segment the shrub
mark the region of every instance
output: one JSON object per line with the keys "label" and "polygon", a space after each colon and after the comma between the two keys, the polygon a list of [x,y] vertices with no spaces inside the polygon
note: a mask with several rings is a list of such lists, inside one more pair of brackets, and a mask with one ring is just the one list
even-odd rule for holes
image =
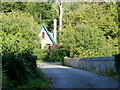
{"label": "shrub", "polygon": [[89,26],[90,25],[78,24],[76,25],[72,27],[73,26],[67,26],[69,27],[69,31],[66,27],[66,29],[63,29],[63,34],[61,35],[61,39],[60,39],[62,48],[65,48],[71,51],[71,56],[76,57],[84,58],[87,57],[92,57],[107,56],[111,56],[112,52],[112,45],[108,44],[107,41],[100,31],[99,32],[98,28],[94,28]]}
{"label": "shrub", "polygon": [[[6,75],[9,79],[9,83],[13,84],[8,86],[11,88],[16,87],[19,85],[21,85],[27,82],[28,78],[28,76],[32,75],[31,72],[32,70],[36,70],[36,65],[34,64],[34,60],[33,56],[32,56],[28,54],[15,55],[13,53],[5,55],[3,57],[3,72],[7,74]],[[4,86],[5,84],[3,83],[3,87],[7,87],[5,86]]]}
{"label": "shrub", "polygon": [[[3,67],[2,65],[2,70],[5,75],[6,79],[3,78],[3,88],[13,88],[23,84],[26,83],[29,77],[34,77],[34,74],[36,70],[35,59],[32,55],[28,54],[29,53],[33,53],[33,51],[37,44],[35,40],[37,40],[37,31],[36,24],[33,19],[29,14],[20,12],[13,12],[9,13],[3,13],[2,16],[3,20],[2,21],[2,61]],[[9,84],[6,84],[7,83]]]}
{"label": "shrub", "polygon": [[[72,10],[74,11],[69,10],[69,6],[68,9],[68,11],[64,12],[63,17],[63,28],[61,34],[60,39],[59,39],[62,47],[66,49],[70,50],[73,57],[81,57],[79,58],[94,57],[111,56],[114,54],[120,53],[118,51],[118,29],[119,31],[118,24],[118,17],[117,3],[103,3],[101,6],[100,3],[90,3],[92,4],[86,3],[76,3],[76,7],[81,6],[78,8]],[[67,12],[69,11],[69,13]]]}
{"label": "shrub", "polygon": [[3,55],[7,54],[8,53],[17,53],[15,54],[24,53],[33,52],[33,50],[36,46],[36,41],[35,41],[37,38],[37,30],[36,26],[37,28],[36,24],[37,25],[34,21],[32,17],[28,14],[26,13],[16,12],[12,12],[10,13],[6,13],[4,14],[3,12],[2,19],[3,17],[2,22],[2,51]]}
{"label": "shrub", "polygon": [[37,54],[37,60],[38,62],[42,62],[42,59],[45,55],[44,50],[43,50],[39,48],[35,48],[34,53],[36,56]]}
{"label": "shrub", "polygon": [[116,54],[118,55],[115,55],[115,64],[117,73],[119,73],[120,75],[120,54]]}
{"label": "shrub", "polygon": [[46,55],[45,56],[43,59],[43,61],[48,62],[61,62],[63,64],[64,57],[66,56],[70,56],[70,51],[63,49],[53,49],[49,50],[45,50]]}

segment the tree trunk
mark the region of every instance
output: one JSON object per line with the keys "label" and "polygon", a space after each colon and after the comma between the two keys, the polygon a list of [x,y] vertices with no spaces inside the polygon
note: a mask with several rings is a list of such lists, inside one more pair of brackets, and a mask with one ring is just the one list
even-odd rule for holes
{"label": "tree trunk", "polygon": [[62,13],[63,15],[62,3],[60,3],[59,6],[60,13],[59,14],[59,31],[63,30],[62,29]]}

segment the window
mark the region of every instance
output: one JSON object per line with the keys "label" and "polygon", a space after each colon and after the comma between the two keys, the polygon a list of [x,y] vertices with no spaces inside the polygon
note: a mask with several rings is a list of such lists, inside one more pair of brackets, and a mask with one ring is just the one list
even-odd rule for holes
{"label": "window", "polygon": [[45,38],[45,34],[46,33],[42,32],[42,38]]}
{"label": "window", "polygon": [[41,44],[40,44],[38,46],[41,50]]}
{"label": "window", "polygon": [[51,48],[50,44],[47,44],[48,48],[51,49]]}
{"label": "window", "polygon": [[40,50],[41,48],[41,43],[39,46]]}
{"label": "window", "polygon": [[47,46],[50,46],[50,44],[47,44]]}

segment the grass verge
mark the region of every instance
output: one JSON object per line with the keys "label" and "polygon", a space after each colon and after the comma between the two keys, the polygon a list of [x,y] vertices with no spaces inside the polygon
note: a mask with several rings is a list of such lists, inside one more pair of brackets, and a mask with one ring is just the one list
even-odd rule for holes
{"label": "grass verge", "polygon": [[[87,70],[82,68],[78,68],[72,67],[72,68],[85,70],[89,72],[91,72],[105,76],[108,76],[117,80],[120,81],[120,75],[114,72],[109,73],[103,72],[99,72],[91,70]],[[66,67],[70,67],[72,66],[68,66]],[[64,66],[66,66],[65,64]]]}
{"label": "grass verge", "polygon": [[[120,81],[120,75],[114,72],[111,72],[111,73],[106,73],[106,72],[97,72],[97,71],[93,71],[93,70],[86,70],[86,71],[92,72],[97,74],[103,75],[103,76],[108,76]],[[85,69],[84,69],[85,70]]]}

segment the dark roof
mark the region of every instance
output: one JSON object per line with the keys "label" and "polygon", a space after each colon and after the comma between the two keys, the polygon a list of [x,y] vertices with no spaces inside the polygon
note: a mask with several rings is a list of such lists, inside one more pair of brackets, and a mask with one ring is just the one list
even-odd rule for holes
{"label": "dark roof", "polygon": [[40,29],[41,32],[42,28],[44,28],[46,32],[53,44],[57,44],[57,41],[56,43],[48,30],[44,24],[43,23]]}

